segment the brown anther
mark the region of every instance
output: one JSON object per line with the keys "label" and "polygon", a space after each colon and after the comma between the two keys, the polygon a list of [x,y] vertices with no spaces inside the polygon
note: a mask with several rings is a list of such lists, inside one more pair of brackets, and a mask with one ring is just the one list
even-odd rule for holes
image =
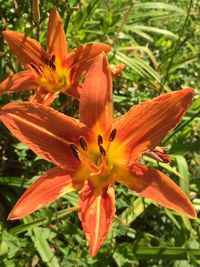
{"label": "brown anther", "polygon": [[48,58],[45,58],[45,64],[48,65],[49,65],[49,61]]}
{"label": "brown anther", "polygon": [[51,67],[54,72],[56,69],[56,68],[55,64],[52,64]]}
{"label": "brown anther", "polygon": [[52,68],[52,64],[53,65],[51,61],[49,61],[48,65],[51,69]]}
{"label": "brown anther", "polygon": [[100,135],[98,135],[98,146],[100,147],[103,143],[103,137]]}
{"label": "brown anther", "polygon": [[82,148],[82,149],[86,151],[87,149],[87,142],[85,138],[86,137],[80,136],[79,140],[80,144],[80,145]]}
{"label": "brown anther", "polygon": [[77,160],[80,160],[78,153],[78,149],[76,145],[74,144],[70,144],[69,146],[74,156]]}
{"label": "brown anther", "polygon": [[114,128],[110,134],[109,139],[110,143],[111,142],[115,139],[117,130],[115,129]]}
{"label": "brown anther", "polygon": [[50,61],[52,62],[50,63],[55,63],[55,55],[53,54]]}
{"label": "brown anther", "polygon": [[35,64],[31,63],[30,62],[31,67],[39,74],[40,73],[37,66]]}
{"label": "brown anther", "polygon": [[102,156],[106,156],[106,152],[102,145],[100,145],[99,148],[100,152]]}

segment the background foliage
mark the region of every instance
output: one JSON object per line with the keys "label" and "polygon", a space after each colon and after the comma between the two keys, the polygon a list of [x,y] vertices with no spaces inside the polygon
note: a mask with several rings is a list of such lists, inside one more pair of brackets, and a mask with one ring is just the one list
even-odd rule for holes
{"label": "background foliage", "polygon": [[[193,0],[168,0],[163,1],[101,0],[40,1],[40,11],[41,17],[38,24],[34,19],[32,8],[32,1],[11,0],[7,1],[0,0],[0,30],[13,30],[18,31],[38,40],[45,46],[45,41],[47,29],[48,13],[52,6],[56,6],[63,20],[66,32],[69,50],[86,42],[99,41],[110,44],[113,48],[109,56],[110,63],[124,63],[126,68],[120,77],[114,80],[114,101],[116,116],[125,113],[131,106],[166,92],[186,87],[196,87],[196,94],[193,104],[184,119],[174,131],[168,135],[163,144],[169,146],[169,153],[173,160],[172,164],[159,164],[145,156],[143,160],[168,174],[189,195],[198,212],[200,208],[200,141],[199,137],[200,129],[200,100],[199,96],[200,66],[200,48],[199,44],[200,36],[200,2]],[[16,201],[27,187],[40,175],[45,171],[51,168],[51,164],[35,156],[26,146],[18,142],[1,123],[0,128],[0,266],[12,267],[17,266],[77,266],[81,267],[90,266],[166,266],[183,267],[200,265],[200,220],[190,220],[172,211],[158,207],[151,201],[142,199],[132,192],[121,186],[116,186],[117,213],[110,233],[95,259],[89,256],[88,249],[77,215],[77,193],[71,193],[49,206],[19,221],[10,222],[6,221],[6,217]],[[18,72],[22,68],[0,35],[0,76],[1,80],[13,73]],[[54,108],[69,115],[78,116],[78,101],[61,94],[54,104]],[[0,97],[0,106],[12,101],[27,100],[30,93],[19,93],[15,95],[4,95]]]}

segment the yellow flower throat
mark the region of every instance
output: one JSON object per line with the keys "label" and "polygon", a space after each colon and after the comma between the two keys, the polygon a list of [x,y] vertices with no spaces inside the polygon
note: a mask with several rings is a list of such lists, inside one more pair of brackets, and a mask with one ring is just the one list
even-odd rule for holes
{"label": "yellow flower throat", "polygon": [[52,92],[64,91],[68,89],[70,87],[69,70],[63,67],[59,59],[54,56],[56,55],[52,55],[51,59],[45,58],[45,62],[43,65],[37,66],[36,65],[32,63],[30,64],[33,69],[37,74],[36,82],[37,82],[39,86],[45,87],[47,89]]}
{"label": "yellow flower throat", "polygon": [[89,179],[94,185],[99,186],[103,186],[109,183],[113,179],[115,174],[114,171],[114,163],[109,154],[110,150],[110,144],[114,141],[116,134],[116,129],[113,129],[111,132],[107,143],[104,143],[103,137],[99,134],[97,137],[97,143],[89,146],[85,138],[82,136],[79,137],[79,146],[74,144],[70,144],[69,146],[73,154],[76,159],[82,162],[82,166],[78,172],[76,176],[79,179]]}

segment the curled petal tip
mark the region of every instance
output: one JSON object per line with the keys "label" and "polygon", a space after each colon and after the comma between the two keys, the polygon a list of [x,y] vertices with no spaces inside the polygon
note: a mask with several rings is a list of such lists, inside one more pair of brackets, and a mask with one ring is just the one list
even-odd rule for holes
{"label": "curled petal tip", "polygon": [[117,65],[111,64],[109,65],[111,72],[113,78],[117,78],[121,73],[124,69],[125,67],[126,66],[122,63],[121,63]]}

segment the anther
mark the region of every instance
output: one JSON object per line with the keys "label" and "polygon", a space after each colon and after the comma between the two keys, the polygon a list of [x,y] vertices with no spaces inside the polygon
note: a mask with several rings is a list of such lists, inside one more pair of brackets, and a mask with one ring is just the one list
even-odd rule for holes
{"label": "anther", "polygon": [[106,152],[102,145],[100,145],[99,148],[100,152],[102,156],[106,156]]}
{"label": "anther", "polygon": [[46,65],[49,65],[49,61],[48,58],[45,58],[45,61]]}
{"label": "anther", "polygon": [[110,134],[109,139],[110,143],[111,142],[115,139],[117,130],[115,129],[114,128]]}
{"label": "anther", "polygon": [[35,64],[31,63],[30,64],[31,66],[39,75],[40,73],[37,66]]}
{"label": "anther", "polygon": [[55,61],[55,55],[53,54],[51,58],[51,63],[54,63]]}
{"label": "anther", "polygon": [[103,143],[103,137],[100,135],[98,135],[98,146],[100,147]]}
{"label": "anther", "polygon": [[74,156],[77,160],[80,160],[78,153],[78,149],[76,145],[72,144],[69,145],[69,146]]}
{"label": "anther", "polygon": [[54,72],[56,69],[56,68],[55,64],[52,64],[51,67]]}
{"label": "anther", "polygon": [[79,139],[80,145],[82,148],[82,149],[86,151],[87,149],[87,143],[86,139],[82,136],[81,135]]}

